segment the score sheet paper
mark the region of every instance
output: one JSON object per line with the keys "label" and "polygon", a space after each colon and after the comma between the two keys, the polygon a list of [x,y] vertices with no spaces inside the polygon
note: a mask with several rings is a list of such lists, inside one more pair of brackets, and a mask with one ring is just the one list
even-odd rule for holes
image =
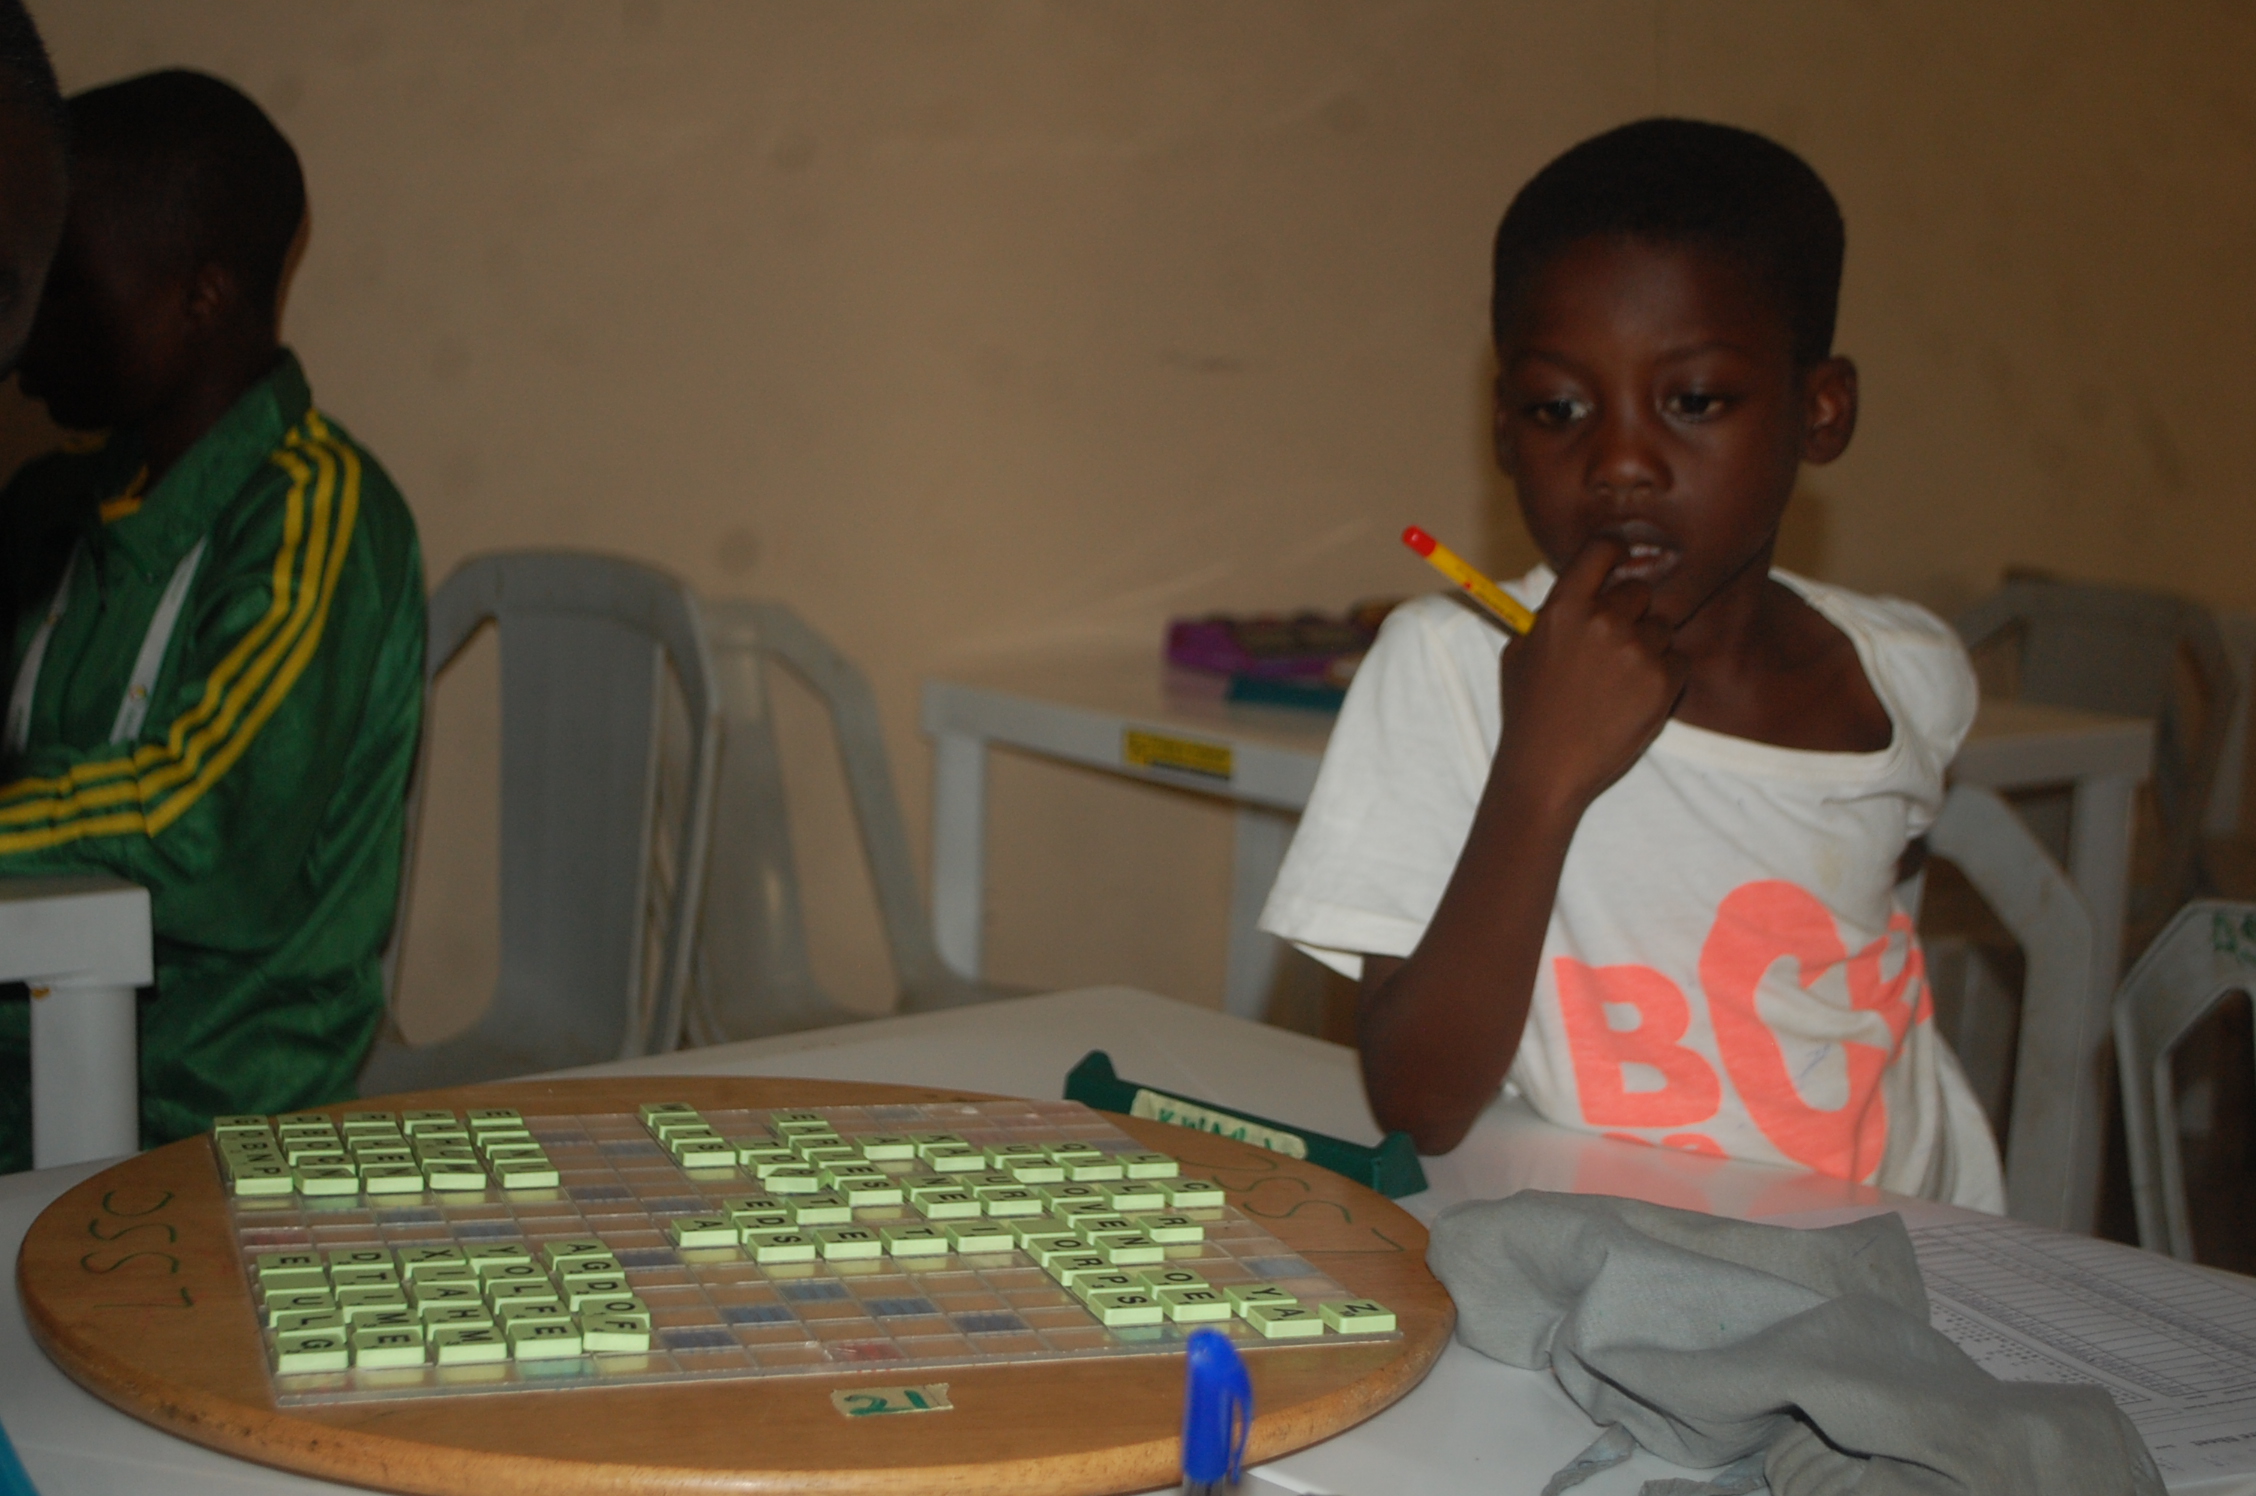
{"label": "score sheet paper", "polygon": [[2063,1234],[1998,1217],[1913,1227],[1910,1232],[1929,1294],[1933,1324],[2000,1380],[2095,1384],[2106,1389],[2138,1428],[2170,1484],[2256,1473],[2256,1280],[2208,1270],[2116,1243]]}

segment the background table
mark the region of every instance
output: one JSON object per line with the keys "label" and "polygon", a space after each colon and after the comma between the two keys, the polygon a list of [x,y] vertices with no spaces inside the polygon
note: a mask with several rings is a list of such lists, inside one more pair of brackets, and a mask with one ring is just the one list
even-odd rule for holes
{"label": "background table", "polygon": [[[934,742],[932,901],[935,940],[942,955],[960,974],[975,977],[981,972],[984,904],[987,749],[998,745],[1227,799],[1235,804],[1233,871],[1224,1008],[1237,1016],[1260,1019],[1279,955],[1279,942],[1254,927],[1310,791],[1334,720],[1329,714],[1285,708],[1233,705],[1222,699],[1216,681],[1170,671],[1148,652],[1028,660],[967,681],[927,681],[922,696],[922,726]],[[1131,729],[1226,752],[1228,771],[1219,775],[1131,761],[1124,750]]]}
{"label": "background table", "polygon": [[[1124,1077],[1366,1142],[1375,1141],[1352,1050],[1130,990],[1111,988],[1052,995],[593,1067],[586,1075],[783,1075],[920,1084],[1039,1096],[1058,1095],[1065,1071],[1091,1047],[1108,1050]],[[1511,1368],[1452,1343],[1425,1382],[1400,1403],[1344,1434],[1263,1468],[1250,1496],[1287,1492],[1371,1496],[1410,1490],[1425,1496],[1534,1496],[1548,1476],[1594,1438],[1594,1428],[1548,1375]],[[1425,1164],[1431,1189],[1400,1203],[1427,1221],[1454,1202],[1532,1187],[1618,1193],[1752,1219],[1810,1219],[1899,1208],[1914,1226],[1968,1215],[1818,1176],[1627,1145],[1550,1126],[1516,1103],[1493,1104],[1458,1151]],[[30,1344],[10,1278],[10,1306],[0,1321],[0,1413],[47,1496],[79,1492],[274,1493],[340,1492],[345,1489],[252,1467],[163,1434],[114,1411],[72,1385]],[[12,1249],[35,1214],[92,1167],[0,1177],[0,1247]],[[1578,1496],[1624,1496],[1672,1469],[1642,1455],[1578,1488]],[[2174,1487],[2180,1496],[2256,1496],[2256,1479]]]}
{"label": "background table", "polygon": [[110,877],[0,878],[0,981],[25,981],[34,987],[30,1022],[34,1165],[46,1168],[133,1151],[139,1140],[136,989],[153,981],[150,899],[146,889]]}
{"label": "background table", "polygon": [[[1151,653],[1139,650],[1028,659],[923,687],[922,725],[934,741],[932,903],[935,937],[943,957],[967,978],[981,975],[984,895],[987,749],[1001,746],[1230,800],[1236,808],[1225,1010],[1247,1019],[1264,1017],[1280,944],[1254,927],[1314,781],[1334,718],[1320,712],[1228,704],[1212,679],[1171,671]],[[2067,870],[2094,915],[2094,978],[2111,988],[2119,975],[2136,789],[2151,771],[2152,722],[2015,701],[1984,700],[1952,774],[1997,790],[2074,787]],[[1221,772],[1189,770],[1129,749],[1130,732],[1182,743]]]}

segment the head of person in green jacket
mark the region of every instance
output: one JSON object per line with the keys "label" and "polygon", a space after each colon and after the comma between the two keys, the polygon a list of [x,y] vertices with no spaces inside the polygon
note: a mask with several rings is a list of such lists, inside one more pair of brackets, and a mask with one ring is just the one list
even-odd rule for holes
{"label": "head of person in green jacket", "polygon": [[231,85],[207,75],[174,68],[77,93],[68,100],[71,186],[62,239],[22,364],[23,387],[66,429],[132,431],[143,443],[150,486],[278,362],[281,295],[307,225],[304,182],[295,151],[257,104]]}
{"label": "head of person in green jacket", "polygon": [[67,193],[64,107],[47,54],[21,0],[0,0],[0,378],[14,368],[37,310],[62,226]]}

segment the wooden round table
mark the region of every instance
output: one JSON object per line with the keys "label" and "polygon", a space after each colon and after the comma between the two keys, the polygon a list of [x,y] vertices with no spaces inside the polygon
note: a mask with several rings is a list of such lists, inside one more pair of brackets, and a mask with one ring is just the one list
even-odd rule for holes
{"label": "wooden round table", "polygon": [[[432,1496],[665,1492],[978,1493],[989,1496],[1146,1491],[1178,1480],[1183,1359],[1162,1354],[918,1370],[949,1385],[952,1412],[846,1420],[830,1401],[834,1389],[903,1380],[901,1370],[277,1407],[209,1143],[199,1137],[112,1166],[57,1198],[26,1233],[17,1269],[21,1299],[34,1335],[59,1366],[96,1395],[157,1427],[236,1456],[336,1481]],[[1454,1306],[1425,1266],[1426,1230],[1390,1201],[1327,1170],[1207,1134],[1107,1113],[1107,1121],[1222,1182],[1231,1203],[1349,1290],[1395,1309],[1402,1338],[1348,1345],[1258,1347],[1246,1356],[1257,1398],[1247,1462],[1267,1460],[1349,1428],[1400,1398],[1424,1376],[1453,1329]],[[327,1109],[512,1106],[528,1114],[632,1112],[643,1101],[684,1100],[704,1110],[994,1100],[976,1093],[871,1084],[771,1078],[640,1078],[494,1085],[406,1095]]]}

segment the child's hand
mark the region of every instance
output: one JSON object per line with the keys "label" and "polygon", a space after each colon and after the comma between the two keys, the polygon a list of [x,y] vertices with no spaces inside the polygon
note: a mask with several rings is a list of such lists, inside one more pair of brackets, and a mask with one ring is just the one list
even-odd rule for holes
{"label": "child's hand", "polygon": [[1673,630],[1647,613],[1652,589],[1643,582],[1623,581],[1609,588],[1606,579],[1627,556],[1627,546],[1612,538],[1593,538],[1561,574],[1528,635],[1505,648],[1500,666],[1504,729],[1494,772],[1511,776],[1520,790],[1575,816],[1630,768],[1659,733],[1684,689],[1687,663],[1672,649]]}

